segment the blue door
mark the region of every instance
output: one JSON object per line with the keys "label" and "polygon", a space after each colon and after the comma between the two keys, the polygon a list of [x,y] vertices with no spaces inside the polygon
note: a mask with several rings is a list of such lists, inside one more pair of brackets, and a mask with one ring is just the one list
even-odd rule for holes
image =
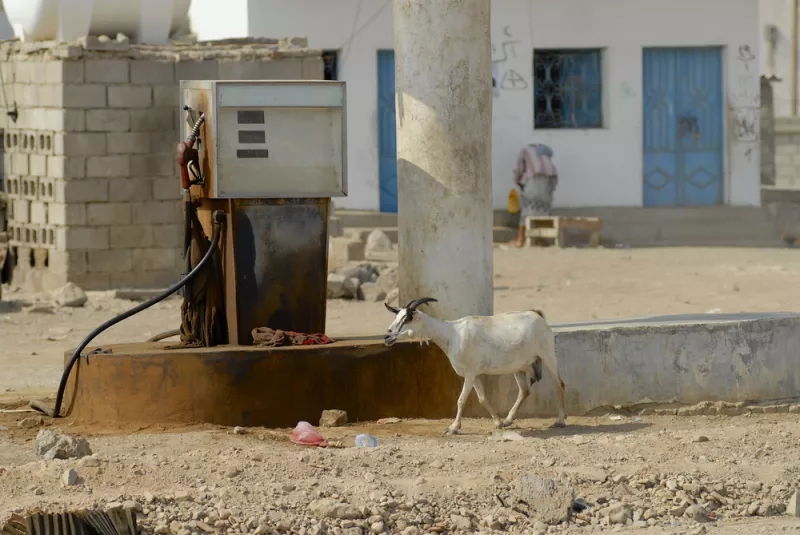
{"label": "blue door", "polygon": [[703,206],[721,204],[723,197],[723,116],[721,48],[644,49],[643,57],[643,165],[643,206]]}
{"label": "blue door", "polygon": [[397,190],[397,162],[396,139],[395,92],[395,77],[394,54],[393,50],[380,50],[377,57],[378,75],[378,132],[379,154],[379,204],[381,212],[396,213],[398,209]]}

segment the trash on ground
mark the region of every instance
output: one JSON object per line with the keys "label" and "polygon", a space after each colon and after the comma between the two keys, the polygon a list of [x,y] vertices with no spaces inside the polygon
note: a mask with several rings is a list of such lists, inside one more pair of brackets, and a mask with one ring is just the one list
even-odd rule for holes
{"label": "trash on ground", "polygon": [[274,330],[267,327],[260,327],[252,330],[252,335],[254,340],[253,345],[260,347],[275,347],[297,345],[326,345],[334,342],[334,340],[321,333],[308,334],[291,331],[286,331],[278,329]]}
{"label": "trash on ground", "polygon": [[493,432],[489,440],[500,442],[525,440],[525,437],[516,432],[512,431],[504,431],[500,432]]}
{"label": "trash on ground", "polygon": [[378,420],[377,419],[377,423],[382,425],[385,424],[394,424],[398,423],[402,421],[400,418],[394,417],[390,417],[386,418],[382,418]]}
{"label": "trash on ground", "polygon": [[327,441],[324,438],[310,423],[301,420],[290,434],[290,441],[298,445],[324,447],[328,445]]}
{"label": "trash on ground", "polygon": [[614,415],[609,415],[609,419],[614,421],[618,421],[623,420],[623,417],[620,415],[616,415],[616,414]]}
{"label": "trash on ground", "polygon": [[578,498],[573,501],[572,508],[572,512],[579,513],[587,509],[592,509],[591,505],[587,504],[583,499]]}
{"label": "trash on ground", "polygon": [[372,448],[377,447],[377,439],[369,434],[359,434],[355,439],[355,444],[356,448]]}

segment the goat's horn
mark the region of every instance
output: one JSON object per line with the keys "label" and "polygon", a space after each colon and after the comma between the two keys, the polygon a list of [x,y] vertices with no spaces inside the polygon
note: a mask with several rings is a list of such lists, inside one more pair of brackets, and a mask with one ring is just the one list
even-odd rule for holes
{"label": "goat's horn", "polygon": [[387,309],[388,310],[394,314],[397,314],[399,311],[399,309],[388,304],[389,303],[384,302],[384,304]]}
{"label": "goat's horn", "polygon": [[420,306],[427,303],[434,302],[438,302],[436,299],[428,297],[425,297],[414,300],[405,307],[410,310],[416,310]]}

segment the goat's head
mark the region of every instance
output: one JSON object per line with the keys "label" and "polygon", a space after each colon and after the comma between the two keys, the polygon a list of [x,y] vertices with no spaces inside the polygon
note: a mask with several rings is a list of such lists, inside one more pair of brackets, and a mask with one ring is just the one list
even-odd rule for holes
{"label": "goat's head", "polygon": [[385,334],[384,341],[386,346],[392,346],[402,334],[407,334],[412,335],[415,327],[415,322],[419,321],[419,315],[417,308],[424,304],[437,301],[436,299],[425,297],[410,301],[405,307],[400,308],[394,307],[384,302],[386,308],[396,316]]}

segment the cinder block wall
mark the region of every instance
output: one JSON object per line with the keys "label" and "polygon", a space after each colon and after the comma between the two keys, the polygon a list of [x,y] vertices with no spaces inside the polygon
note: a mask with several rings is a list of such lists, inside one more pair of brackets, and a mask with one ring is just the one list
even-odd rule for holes
{"label": "cinder block wall", "polygon": [[3,42],[0,46],[0,67],[9,105],[16,101],[19,116],[15,124],[3,114],[3,188],[11,198],[8,223],[16,264],[12,281],[35,291],[47,291],[71,281],[87,289],[162,287],[174,282],[183,267],[179,249],[182,241],[179,174],[175,161],[175,147],[179,139],[178,85],[180,80],[221,79],[324,79],[321,51],[306,49],[306,39],[264,40],[234,40],[188,45],[132,45],[127,42],[89,38],[77,44]]}
{"label": "cinder block wall", "polygon": [[776,171],[775,186],[779,188],[792,189],[800,189],[800,118],[794,117],[777,117],[775,121],[775,165]]}

